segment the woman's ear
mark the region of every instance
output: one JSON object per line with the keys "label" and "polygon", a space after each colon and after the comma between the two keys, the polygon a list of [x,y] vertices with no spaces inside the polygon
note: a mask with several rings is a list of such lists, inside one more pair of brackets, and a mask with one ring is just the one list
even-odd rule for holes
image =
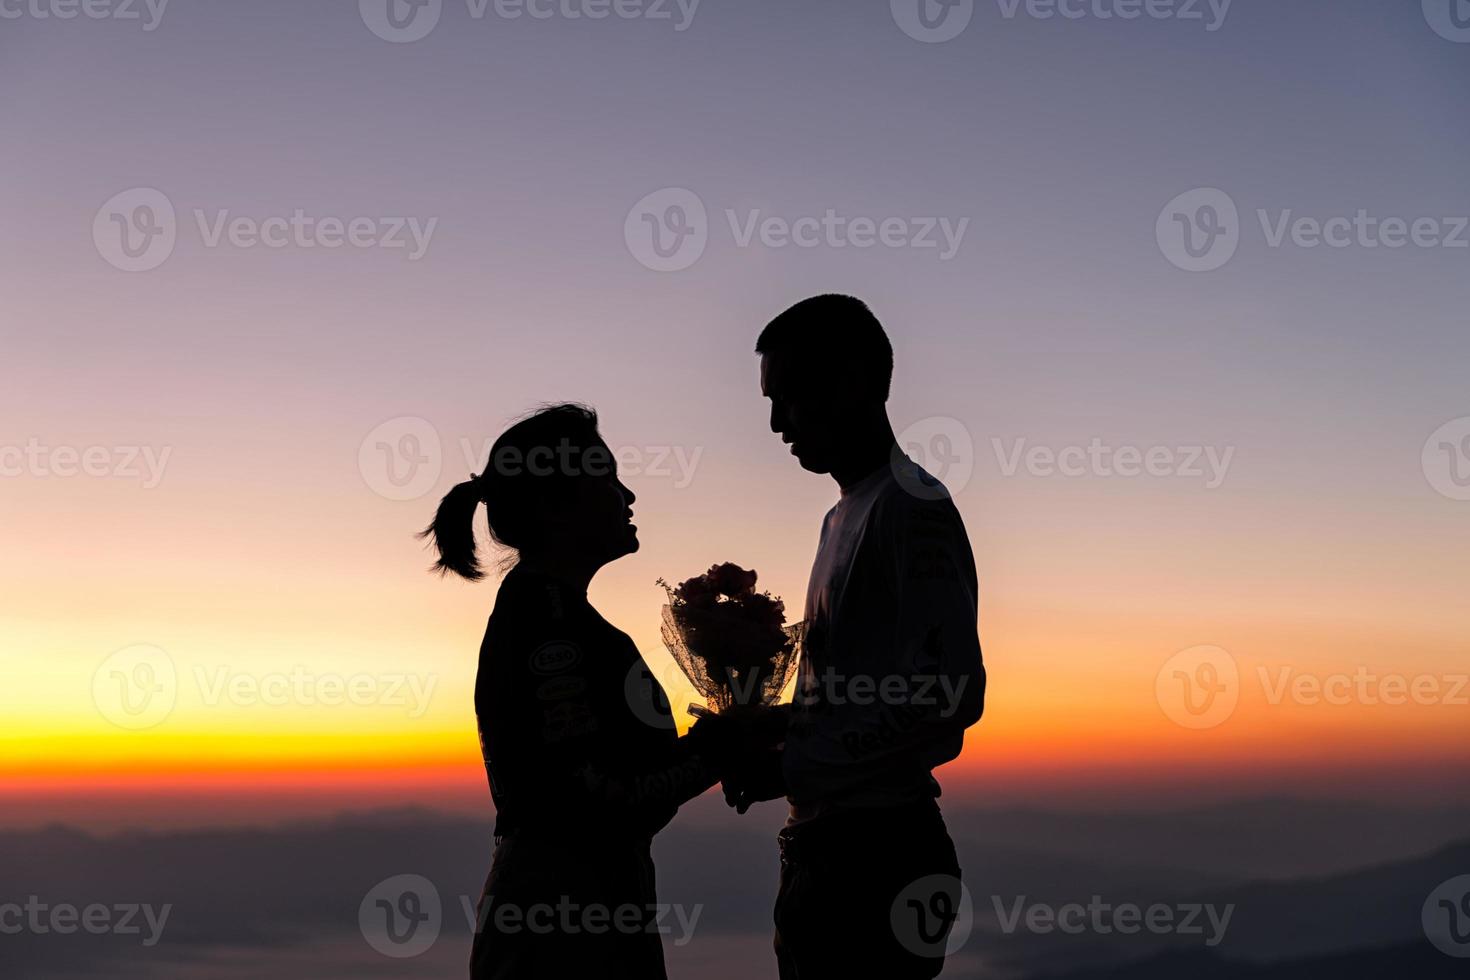
{"label": "woman's ear", "polygon": [[548,486],[527,503],[529,512],[526,528],[534,528],[536,535],[549,539],[562,539],[577,523],[578,500],[575,492],[571,487],[548,480]]}

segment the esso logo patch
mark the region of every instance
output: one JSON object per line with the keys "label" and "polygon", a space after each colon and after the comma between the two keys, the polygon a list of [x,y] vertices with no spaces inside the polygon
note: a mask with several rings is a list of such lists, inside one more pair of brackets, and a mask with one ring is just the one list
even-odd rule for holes
{"label": "esso logo patch", "polygon": [[534,673],[542,675],[551,675],[567,670],[579,662],[581,658],[580,649],[574,644],[563,641],[552,641],[543,645],[532,654],[529,662],[530,668]]}

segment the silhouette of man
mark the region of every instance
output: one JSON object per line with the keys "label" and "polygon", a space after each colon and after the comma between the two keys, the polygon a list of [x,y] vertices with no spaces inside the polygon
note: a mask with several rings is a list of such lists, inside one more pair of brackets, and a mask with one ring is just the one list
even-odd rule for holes
{"label": "silhouette of man", "polygon": [[942,970],[946,939],[960,907],[960,868],[936,801],[940,789],[930,770],[960,754],[964,730],[981,717],[986,683],[977,631],[977,582],[973,556],[960,516],[944,487],[902,452],[885,411],[893,367],[892,347],[880,323],[861,300],[828,294],[798,303],[771,322],[758,338],[762,391],[771,403],[770,423],[805,470],[833,477],[841,497],[824,518],[806,600],[807,639],[784,746],[759,754],[725,786],[727,797],[743,811],[754,801],[787,796],[791,813],[780,838],[783,868],[775,911],[775,944],[782,980],[933,978]]}

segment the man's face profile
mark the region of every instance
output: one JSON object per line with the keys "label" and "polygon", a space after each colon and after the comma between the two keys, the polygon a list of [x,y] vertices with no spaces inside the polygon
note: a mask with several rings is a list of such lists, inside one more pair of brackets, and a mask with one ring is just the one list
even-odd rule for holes
{"label": "man's face profile", "polygon": [[803,468],[816,473],[829,473],[840,454],[848,415],[832,386],[807,364],[784,352],[764,353],[761,358],[761,388],[771,404],[770,425],[772,431],[780,435]]}

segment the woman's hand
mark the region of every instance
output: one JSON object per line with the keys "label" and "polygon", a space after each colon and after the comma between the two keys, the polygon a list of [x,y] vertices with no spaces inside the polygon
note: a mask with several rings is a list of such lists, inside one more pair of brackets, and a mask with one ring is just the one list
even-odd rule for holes
{"label": "woman's hand", "polygon": [[694,725],[687,736],[693,740],[694,748],[720,777],[749,766],[751,760],[759,755],[777,750],[784,739],[789,717],[787,706],[748,705],[732,707],[721,712],[704,715]]}
{"label": "woman's hand", "polygon": [[790,706],[785,704],[775,705],[735,705],[719,714],[737,727],[744,742],[754,748],[771,748],[781,743],[784,739],[790,721]]}

